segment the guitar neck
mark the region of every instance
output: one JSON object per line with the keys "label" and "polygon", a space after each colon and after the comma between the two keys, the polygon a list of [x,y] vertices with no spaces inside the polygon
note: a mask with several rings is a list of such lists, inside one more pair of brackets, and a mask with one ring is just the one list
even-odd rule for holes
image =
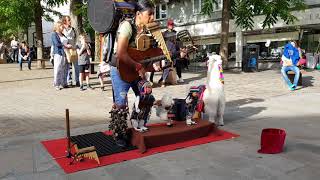
{"label": "guitar neck", "polygon": [[143,64],[144,64],[157,62],[163,60],[167,59],[166,58],[166,56],[164,55],[160,55],[162,56],[153,57],[145,59],[139,62]]}

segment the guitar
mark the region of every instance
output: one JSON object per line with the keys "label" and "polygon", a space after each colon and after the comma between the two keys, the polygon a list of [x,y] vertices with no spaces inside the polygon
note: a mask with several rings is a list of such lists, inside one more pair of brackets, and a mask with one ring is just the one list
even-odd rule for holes
{"label": "guitar", "polygon": [[[159,48],[149,48],[148,50],[144,51],[140,51],[134,48],[128,48],[128,53],[131,58],[135,61],[138,62],[143,65],[144,69],[145,67],[147,71],[153,71],[152,64],[159,61],[167,59],[165,55],[163,55],[163,51]],[[122,79],[123,80],[127,82],[131,82],[135,80],[139,79],[139,73],[134,69],[136,68],[129,65],[124,61],[121,61],[119,58],[118,63],[118,70],[120,75]]]}

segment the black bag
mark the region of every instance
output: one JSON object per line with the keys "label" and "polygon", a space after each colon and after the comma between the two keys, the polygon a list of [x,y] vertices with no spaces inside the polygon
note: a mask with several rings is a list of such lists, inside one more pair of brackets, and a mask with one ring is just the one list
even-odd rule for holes
{"label": "black bag", "polygon": [[173,111],[174,115],[175,113],[175,120],[178,121],[185,121],[186,119],[187,110],[186,101],[185,99],[173,99],[174,100]]}

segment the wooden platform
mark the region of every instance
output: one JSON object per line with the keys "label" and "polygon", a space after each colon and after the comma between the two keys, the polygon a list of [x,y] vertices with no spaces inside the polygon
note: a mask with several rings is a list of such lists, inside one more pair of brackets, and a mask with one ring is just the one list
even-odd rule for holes
{"label": "wooden platform", "polygon": [[132,145],[137,146],[141,153],[146,152],[148,148],[157,147],[176,143],[199,138],[207,136],[215,130],[215,124],[210,122],[206,120],[199,120],[197,125],[187,126],[185,121],[176,121],[173,127],[169,127],[164,124],[160,125],[156,125],[149,127],[149,131],[141,133],[131,129],[132,135],[131,141]]}

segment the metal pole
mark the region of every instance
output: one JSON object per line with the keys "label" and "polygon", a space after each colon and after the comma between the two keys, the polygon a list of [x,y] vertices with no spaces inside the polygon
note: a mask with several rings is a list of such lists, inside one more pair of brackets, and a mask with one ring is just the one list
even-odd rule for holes
{"label": "metal pole", "polygon": [[67,153],[66,157],[69,158],[72,156],[71,151],[71,142],[70,137],[71,139],[70,134],[70,126],[69,113],[69,109],[67,109],[65,110],[66,114],[66,125],[67,141]]}

